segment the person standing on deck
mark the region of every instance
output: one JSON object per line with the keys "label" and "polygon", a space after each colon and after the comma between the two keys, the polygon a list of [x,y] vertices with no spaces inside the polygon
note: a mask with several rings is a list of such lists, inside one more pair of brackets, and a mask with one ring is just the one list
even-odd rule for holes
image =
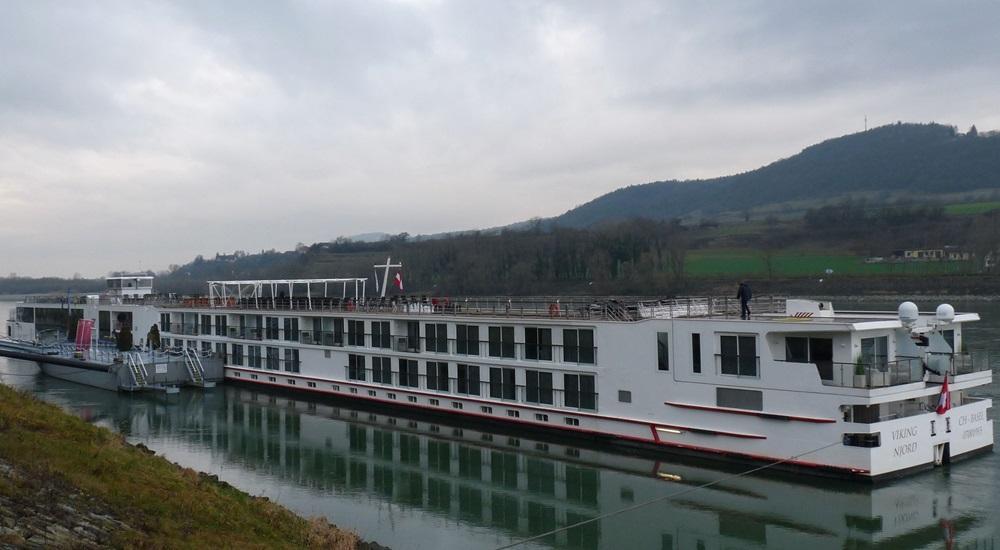
{"label": "person standing on deck", "polygon": [[737,297],[740,301],[741,309],[741,319],[750,319],[750,309],[748,304],[752,297],[752,292],[749,284],[745,282],[740,282],[736,298]]}

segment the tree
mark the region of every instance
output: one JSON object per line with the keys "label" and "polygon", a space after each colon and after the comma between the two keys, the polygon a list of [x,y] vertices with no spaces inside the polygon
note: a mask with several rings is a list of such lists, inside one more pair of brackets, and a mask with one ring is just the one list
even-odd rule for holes
{"label": "tree", "polygon": [[978,137],[978,133],[977,129],[975,125],[972,125],[967,133],[968,138],[969,137]]}

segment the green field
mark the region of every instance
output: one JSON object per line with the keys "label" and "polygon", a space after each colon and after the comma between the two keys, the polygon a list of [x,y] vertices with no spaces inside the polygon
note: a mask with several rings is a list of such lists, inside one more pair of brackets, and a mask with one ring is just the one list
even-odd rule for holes
{"label": "green field", "polygon": [[[800,277],[804,276],[827,277],[826,270],[832,268],[834,277],[838,275],[919,275],[965,273],[973,269],[970,261],[917,262],[866,264],[863,257],[845,253],[809,251],[781,250],[773,252],[772,267],[774,277]],[[768,276],[768,271],[764,253],[758,250],[736,249],[724,249],[689,251],[685,261],[685,271],[690,276],[745,275]]]}
{"label": "green field", "polygon": [[975,215],[1000,209],[1000,201],[985,201],[983,202],[947,204],[944,208],[945,213],[949,215]]}

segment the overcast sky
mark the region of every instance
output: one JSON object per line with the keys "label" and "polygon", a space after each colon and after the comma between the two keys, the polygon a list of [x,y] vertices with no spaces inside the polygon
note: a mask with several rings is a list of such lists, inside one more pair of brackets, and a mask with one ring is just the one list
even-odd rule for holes
{"label": "overcast sky", "polygon": [[1000,128],[1000,4],[968,2],[621,2],[373,1],[93,2],[4,1],[0,21],[0,274],[97,276],[119,269],[162,269],[200,254],[289,247],[370,231],[425,233],[493,226],[557,214],[621,186],[658,180],[715,176],[753,169],[827,138],[861,130],[867,113],[870,126],[902,121],[934,121],[982,129]]}

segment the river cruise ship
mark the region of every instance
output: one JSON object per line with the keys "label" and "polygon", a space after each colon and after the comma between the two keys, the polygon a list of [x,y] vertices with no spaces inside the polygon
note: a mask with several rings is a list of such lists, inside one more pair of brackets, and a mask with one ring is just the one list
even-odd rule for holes
{"label": "river cruise ship", "polygon": [[[987,352],[964,353],[962,325],[980,319],[977,313],[957,313],[945,303],[926,313],[907,301],[894,312],[838,311],[830,301],[761,297],[750,302],[751,319],[740,319],[740,303],[730,298],[627,299],[623,298],[414,298],[385,296],[386,276],[380,297],[365,297],[366,279],[300,279],[209,282],[208,298],[166,299],[141,296],[96,301],[79,314],[94,317],[99,335],[110,331],[119,313],[127,312],[138,341],[156,323],[164,347],[195,349],[222,359],[226,381],[367,401],[371,403],[561,432],[587,438],[736,460],[768,463],[781,468],[875,480],[940,465],[992,449],[991,400],[973,396],[975,388],[992,382]],[[20,304],[8,325],[9,337],[35,340],[36,323],[51,304]]]}

